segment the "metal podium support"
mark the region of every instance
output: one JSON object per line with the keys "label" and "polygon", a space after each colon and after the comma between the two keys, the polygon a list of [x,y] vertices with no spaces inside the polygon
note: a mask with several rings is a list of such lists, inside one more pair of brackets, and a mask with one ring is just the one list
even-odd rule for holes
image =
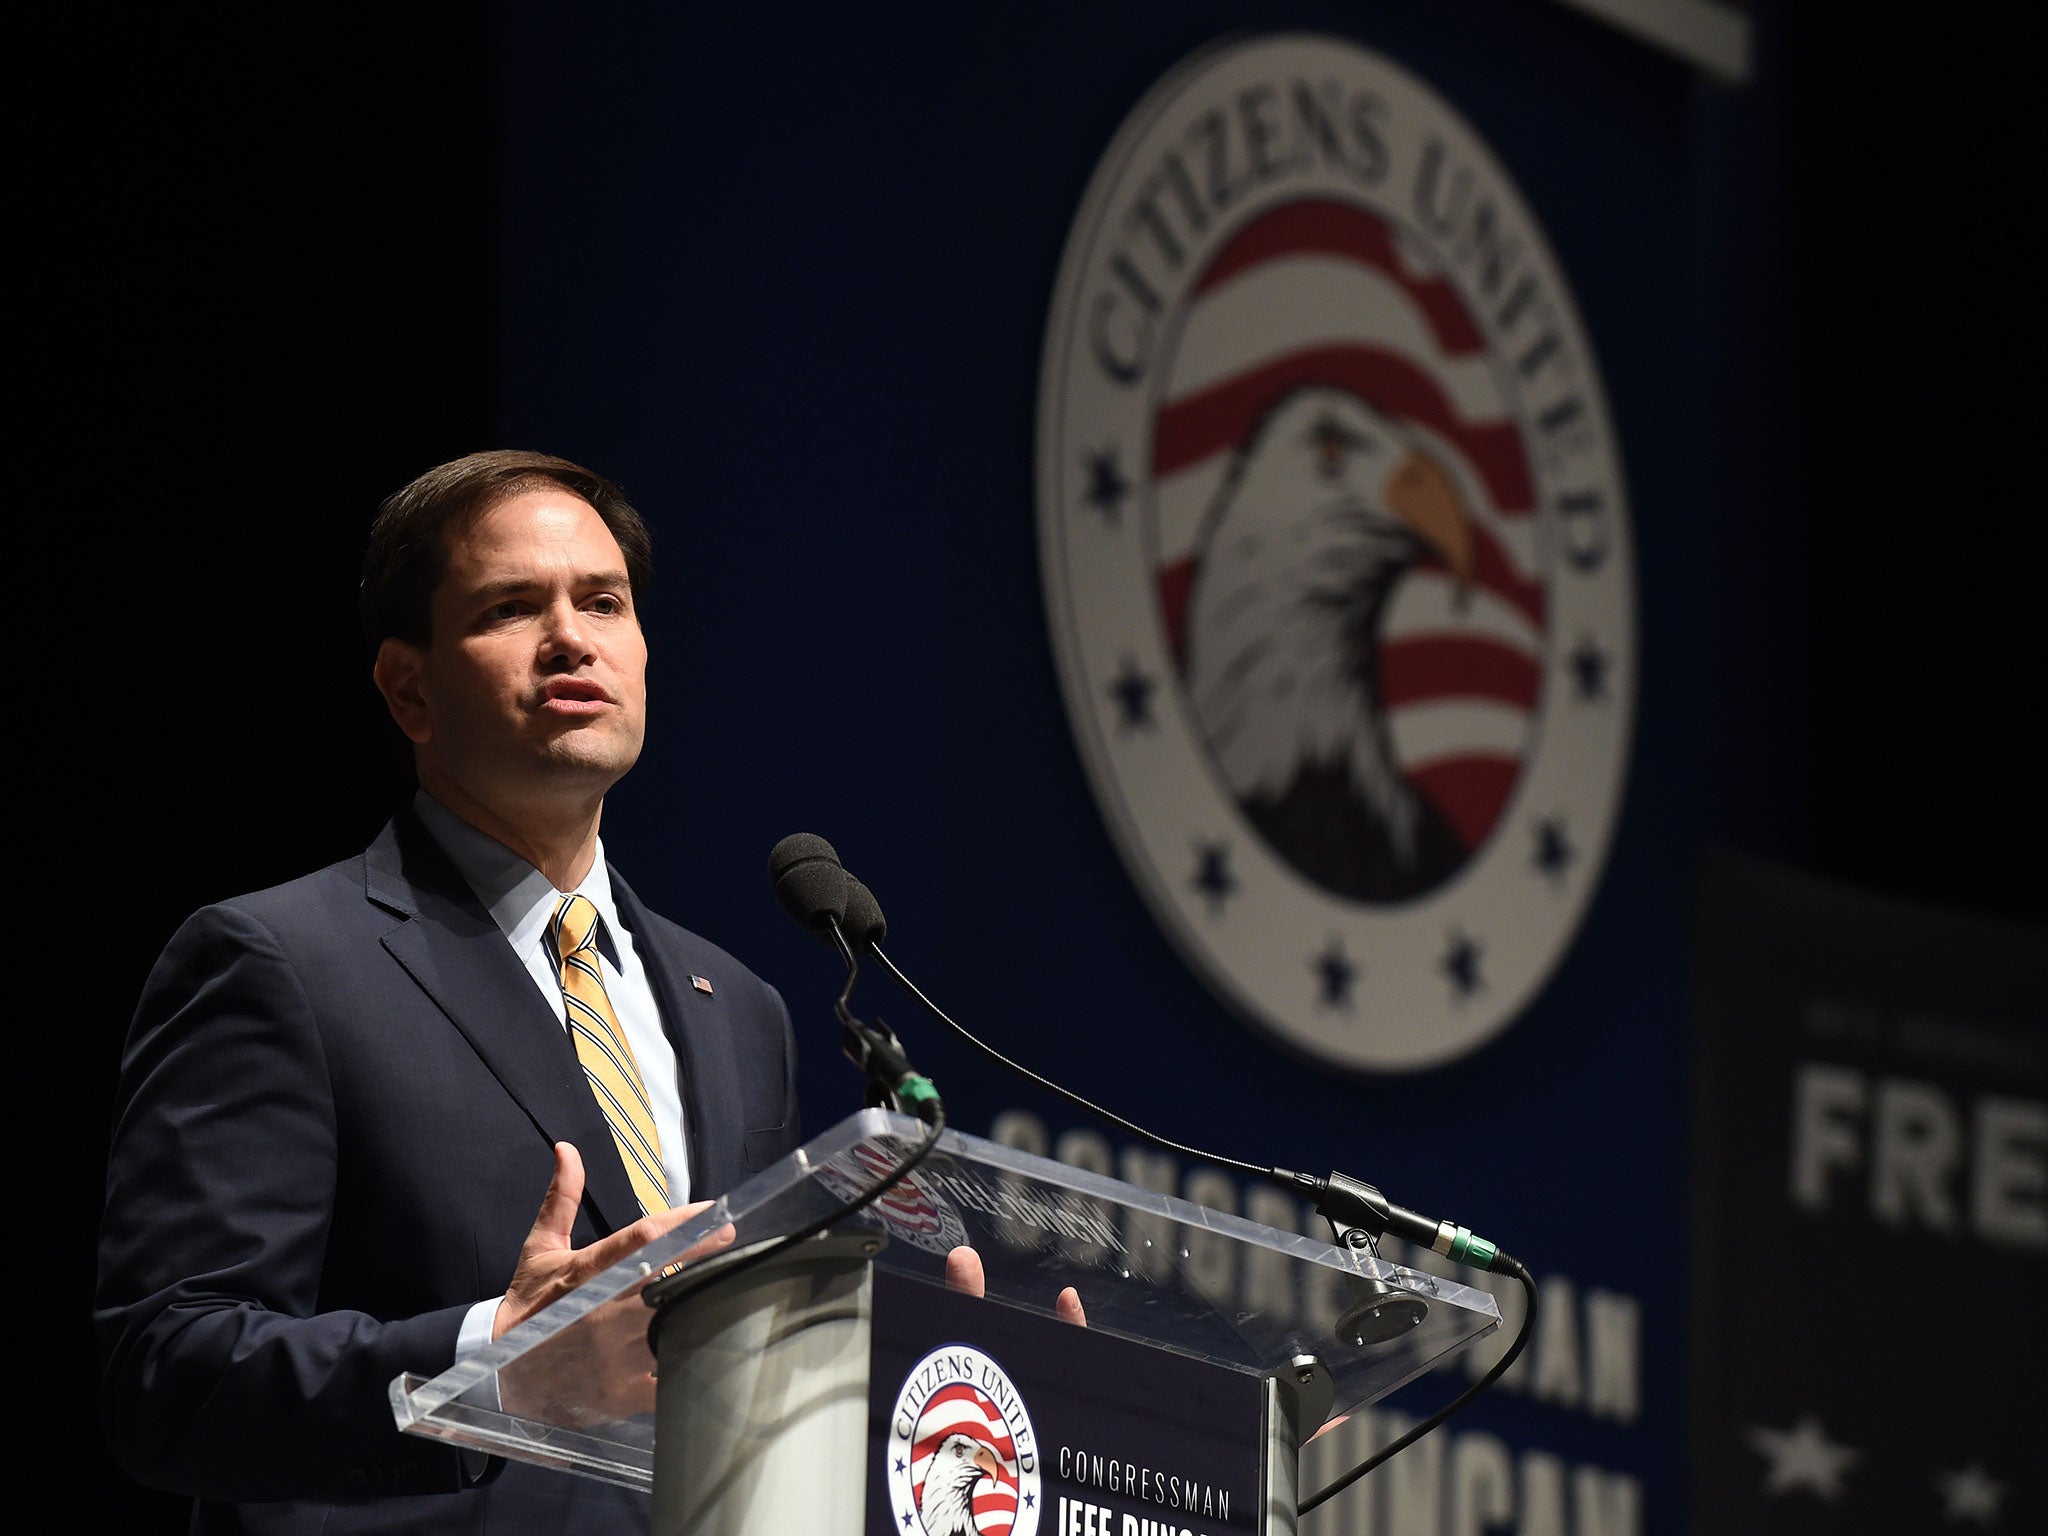
{"label": "metal podium support", "polygon": [[654,1536],[744,1536],[747,1531],[803,1531],[812,1536],[861,1536],[865,1476],[873,1257],[885,1241],[878,1233],[824,1233],[759,1263],[753,1255],[776,1240],[684,1270],[647,1288],[658,1364],[657,1421],[653,1476]]}

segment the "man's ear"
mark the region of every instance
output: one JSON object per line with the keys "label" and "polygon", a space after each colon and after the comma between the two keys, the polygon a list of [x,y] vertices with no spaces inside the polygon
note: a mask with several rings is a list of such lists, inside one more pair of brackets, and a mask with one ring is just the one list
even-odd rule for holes
{"label": "man's ear", "polygon": [[425,657],[422,648],[394,637],[387,637],[380,643],[373,669],[373,676],[393,718],[404,735],[416,745],[424,745],[432,736],[431,712],[421,683]]}

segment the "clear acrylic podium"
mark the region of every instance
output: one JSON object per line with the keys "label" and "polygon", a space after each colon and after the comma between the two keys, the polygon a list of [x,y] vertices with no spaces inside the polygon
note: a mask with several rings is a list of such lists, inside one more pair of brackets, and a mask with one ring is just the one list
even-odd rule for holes
{"label": "clear acrylic podium", "polygon": [[[868,1188],[924,1139],[925,1127],[910,1117],[870,1108],[839,1123],[691,1219],[436,1378],[398,1378],[390,1391],[399,1428],[465,1447],[653,1492],[655,1536],[710,1536],[795,1528],[855,1536],[883,1496],[872,1436],[886,1433],[887,1407],[871,1408],[870,1352],[876,1278],[903,1297],[890,1316],[943,1315],[956,1333],[1000,1323],[1008,1357],[1058,1371],[1063,1349],[1123,1352],[1084,1368],[1097,1381],[1147,1377],[1146,1362],[1224,1377],[1258,1451],[1256,1498],[1240,1498],[1238,1527],[1270,1536],[1295,1530],[1297,1445],[1327,1420],[1377,1400],[1498,1326],[1497,1302],[1486,1292],[949,1130],[907,1180],[875,1203],[772,1262],[735,1267],[735,1258],[822,1218]],[[978,1304],[944,1291],[946,1254],[962,1245],[980,1254],[987,1290]],[[1069,1285],[1081,1295],[1087,1328],[1055,1320],[1055,1297]],[[659,1382],[648,1380],[650,1343],[659,1354]]]}

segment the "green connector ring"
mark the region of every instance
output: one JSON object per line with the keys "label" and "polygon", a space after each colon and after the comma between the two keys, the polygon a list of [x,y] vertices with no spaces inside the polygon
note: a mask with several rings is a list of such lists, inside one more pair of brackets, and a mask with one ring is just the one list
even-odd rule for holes
{"label": "green connector ring", "polygon": [[1454,1261],[1468,1264],[1481,1269],[1489,1269],[1498,1252],[1497,1245],[1472,1233],[1467,1229],[1459,1227],[1452,1242],[1448,1256]]}

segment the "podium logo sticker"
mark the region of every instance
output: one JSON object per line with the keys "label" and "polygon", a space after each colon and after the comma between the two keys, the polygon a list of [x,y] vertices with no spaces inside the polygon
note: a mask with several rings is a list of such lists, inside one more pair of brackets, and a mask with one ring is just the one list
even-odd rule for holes
{"label": "podium logo sticker", "polygon": [[[944,1255],[969,1242],[966,1225],[952,1203],[913,1173],[898,1180],[891,1188],[856,1214],[856,1220],[882,1228],[892,1236],[925,1251]],[[863,1142],[818,1168],[819,1180],[844,1200],[855,1200],[889,1175],[912,1149],[910,1143],[891,1139],[884,1149]]]}
{"label": "podium logo sticker", "polygon": [[1485,140],[1423,82],[1369,49],[1337,38],[1286,34],[1199,53],[1156,86],[1125,122],[1096,171],[1068,240],[1048,325],[1038,425],[1038,518],[1048,611],[1066,702],[1096,797],[1127,867],[1166,932],[1209,986],[1268,1035],[1317,1060],[1356,1071],[1423,1069],[1467,1054],[1502,1029],[1533,999],[1565,953],[1599,881],[1619,806],[1635,689],[1634,574],[1622,467],[1593,353],[1544,233]]}
{"label": "podium logo sticker", "polygon": [[896,1398],[886,1448],[886,1479],[897,1530],[916,1536],[1033,1536],[1038,1527],[1041,1494],[1038,1450],[1029,1416],[1007,1373],[986,1353],[966,1345],[948,1345],[931,1352],[910,1372]]}

